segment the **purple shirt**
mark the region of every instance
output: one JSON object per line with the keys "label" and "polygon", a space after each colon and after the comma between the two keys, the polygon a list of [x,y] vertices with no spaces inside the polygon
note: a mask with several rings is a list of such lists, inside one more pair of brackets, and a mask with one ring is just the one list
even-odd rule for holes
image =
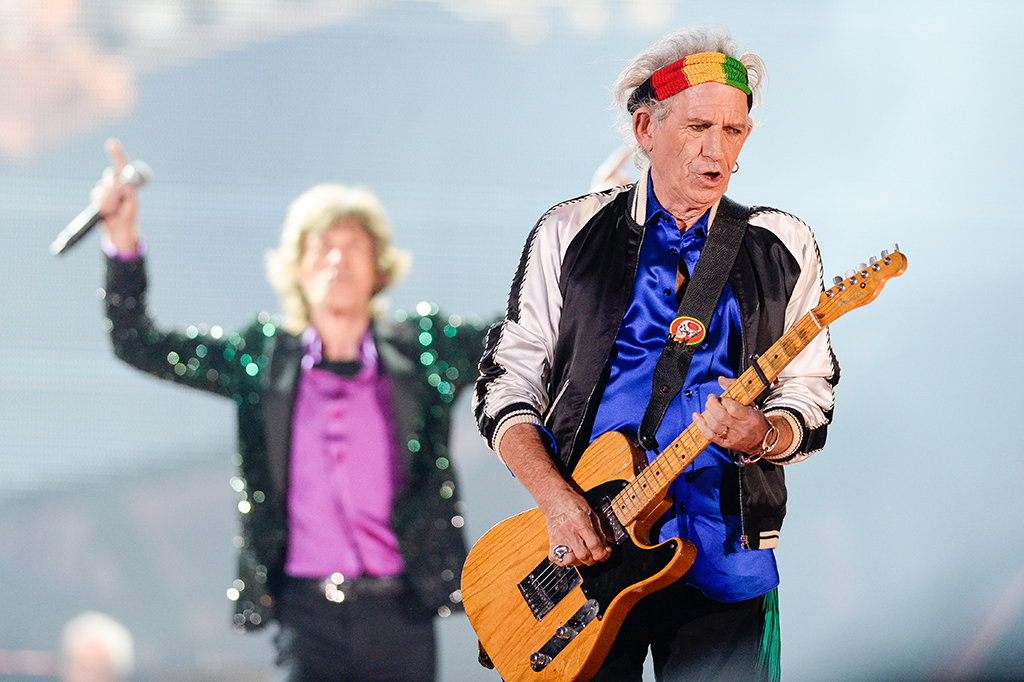
{"label": "purple shirt", "polygon": [[[293,413],[288,506],[290,536],[285,573],[297,577],[325,578],[337,572],[351,579],[362,575],[391,576],[403,573],[404,565],[389,521],[394,494],[403,484],[403,476],[395,446],[390,383],[386,374],[378,372],[377,352],[369,330],[362,339],[359,356],[361,368],[355,376],[345,377],[315,367],[322,359],[322,341],[312,326],[303,334],[302,374],[298,384]],[[139,234],[136,251],[122,254],[106,237],[100,244],[104,254],[122,261],[136,260],[147,252],[145,238]]]}
{"label": "purple shirt", "polygon": [[119,252],[116,246],[104,236],[101,241],[101,249],[106,256],[124,262],[135,260],[146,254],[148,249],[144,235],[137,234],[137,245],[135,250],[131,252]]}
{"label": "purple shirt", "polygon": [[362,576],[394,576],[405,570],[390,522],[393,496],[402,484],[402,470],[395,447],[390,382],[386,374],[378,371],[377,353],[369,330],[363,338],[359,358],[362,367],[355,376],[347,377],[316,367],[322,358],[322,344],[315,330],[309,327],[303,337],[305,353],[293,411],[288,506],[290,536],[285,573],[296,577],[325,578],[338,571],[347,578]]}

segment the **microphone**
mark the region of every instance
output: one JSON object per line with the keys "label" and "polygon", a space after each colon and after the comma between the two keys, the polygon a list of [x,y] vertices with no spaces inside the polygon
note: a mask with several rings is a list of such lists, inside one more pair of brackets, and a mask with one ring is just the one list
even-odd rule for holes
{"label": "microphone", "polygon": [[[77,243],[98,223],[103,219],[99,214],[99,205],[92,202],[65,227],[51,244],[49,250],[52,255],[61,255]],[[134,161],[124,166],[119,178],[120,182],[138,188],[144,187],[152,177],[152,169],[143,161]]]}

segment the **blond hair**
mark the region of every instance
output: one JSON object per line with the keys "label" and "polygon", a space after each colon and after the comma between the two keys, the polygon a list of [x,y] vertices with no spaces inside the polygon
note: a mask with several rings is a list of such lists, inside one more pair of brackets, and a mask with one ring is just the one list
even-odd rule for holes
{"label": "blond hair", "polygon": [[284,329],[294,334],[302,333],[309,325],[309,307],[295,277],[302,257],[306,235],[321,234],[340,220],[356,219],[373,241],[377,274],[377,283],[370,306],[374,315],[379,316],[386,306],[379,293],[398,280],[407,268],[410,260],[408,252],[397,249],[391,244],[391,228],[383,207],[375,196],[364,187],[335,184],[320,184],[306,191],[293,201],[289,207],[282,231],[279,246],[267,252],[265,260],[268,281],[279,295]]}

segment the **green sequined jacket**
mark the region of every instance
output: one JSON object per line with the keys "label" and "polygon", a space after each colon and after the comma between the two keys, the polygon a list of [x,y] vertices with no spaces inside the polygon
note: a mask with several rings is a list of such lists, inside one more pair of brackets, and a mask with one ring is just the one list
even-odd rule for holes
{"label": "green sequined jacket", "polygon": [[[245,329],[230,333],[191,327],[182,332],[159,329],[146,311],[147,278],[143,258],[131,261],[107,260],[106,312],[115,355],[129,364],[155,376],[231,398],[237,404],[239,476],[231,481],[239,499],[241,530],[234,543],[239,547],[239,575],[228,595],[236,598],[235,630],[258,629],[274,616],[288,542],[287,495],[292,407],[303,354],[300,339],[279,329],[274,318],[264,313]],[[391,518],[406,568],[406,579],[424,608],[444,616],[461,607],[460,578],[466,552],[463,534],[463,504],[458,500],[457,481],[448,450],[451,408],[462,388],[473,385],[484,336],[483,327],[440,316],[435,305],[428,314],[373,324],[373,332],[380,362],[392,380],[396,436],[405,467],[405,488],[395,495]]]}

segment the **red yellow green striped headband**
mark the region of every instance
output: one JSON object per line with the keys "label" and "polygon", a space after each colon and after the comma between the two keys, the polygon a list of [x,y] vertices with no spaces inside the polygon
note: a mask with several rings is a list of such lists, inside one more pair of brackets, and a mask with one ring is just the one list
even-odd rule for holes
{"label": "red yellow green striped headband", "polygon": [[752,93],[748,84],[746,67],[738,60],[722,53],[714,52],[703,52],[688,56],[658,70],[634,90],[629,99],[626,110],[631,114],[645,101],[652,99],[661,101],[689,87],[707,82],[718,82],[733,86],[746,93],[748,100],[748,110],[752,104]]}

